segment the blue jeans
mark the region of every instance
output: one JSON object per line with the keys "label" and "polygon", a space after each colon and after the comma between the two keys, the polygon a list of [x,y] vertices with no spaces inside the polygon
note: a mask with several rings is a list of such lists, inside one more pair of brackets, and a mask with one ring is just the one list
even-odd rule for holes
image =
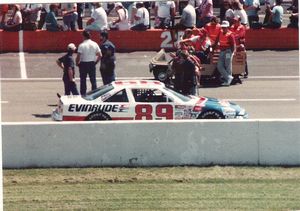
{"label": "blue jeans", "polygon": [[91,61],[93,62],[80,62],[79,66],[80,78],[80,93],[81,95],[85,95],[87,90],[86,81],[87,75],[89,75],[90,83],[91,81],[91,86],[92,90],[93,90],[97,88],[96,79],[96,69],[95,62]]}
{"label": "blue jeans", "polygon": [[233,52],[230,50],[232,49],[227,49],[220,52],[220,54],[219,59],[217,65],[218,70],[220,73],[223,80],[224,78],[224,82],[228,83],[231,82],[232,78],[232,66]]}

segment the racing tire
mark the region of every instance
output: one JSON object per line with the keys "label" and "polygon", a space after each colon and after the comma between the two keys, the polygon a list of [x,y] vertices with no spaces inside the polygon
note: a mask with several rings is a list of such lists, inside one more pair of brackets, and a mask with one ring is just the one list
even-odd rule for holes
{"label": "racing tire", "polygon": [[224,119],[224,117],[220,112],[212,110],[207,110],[209,111],[205,111],[199,115],[198,119]]}
{"label": "racing tire", "polygon": [[104,121],[111,120],[111,118],[108,114],[101,112],[95,112],[90,114],[86,117],[86,121]]}

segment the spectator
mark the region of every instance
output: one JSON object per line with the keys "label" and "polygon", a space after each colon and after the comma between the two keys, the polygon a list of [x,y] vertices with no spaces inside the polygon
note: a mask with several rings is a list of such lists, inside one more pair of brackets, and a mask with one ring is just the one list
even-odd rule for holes
{"label": "spectator", "polygon": [[108,32],[104,32],[106,31],[100,33],[100,47],[102,54],[100,69],[100,71],[104,86],[105,85],[110,83],[113,81],[115,81],[115,65],[116,61],[115,54],[115,48],[114,44],[110,41],[108,39]]}
{"label": "spectator", "polygon": [[273,8],[275,4],[275,0],[268,0],[266,1],[265,2],[265,15],[264,19],[263,24],[267,24],[269,21],[272,11]]}
{"label": "spectator", "polygon": [[6,19],[6,15],[8,12],[8,4],[3,4],[1,5],[0,6],[0,29],[2,29],[4,27]]}
{"label": "spectator", "polygon": [[77,8],[77,4],[75,3],[62,3],[61,6],[63,18],[63,21],[66,31],[76,31],[75,23],[77,22],[78,17]]}
{"label": "spectator", "polygon": [[84,16],[85,3],[77,3],[77,11],[78,17],[77,19],[78,29],[82,30],[83,28],[83,24],[82,19]]}
{"label": "spectator", "polygon": [[204,26],[205,32],[210,40],[210,42],[212,46],[216,46],[217,43],[216,42],[218,38],[220,33],[221,33],[221,27],[217,18],[217,17],[214,16],[211,20],[210,24],[209,22],[205,27]]}
{"label": "spectator", "polygon": [[83,31],[83,33],[82,33],[84,41],[79,45],[76,60],[76,65],[79,66],[80,80],[80,94],[85,96],[87,88],[86,85],[86,80],[88,74],[91,84],[91,89],[93,90],[97,88],[96,79],[96,65],[100,60],[102,56],[101,51],[97,43],[91,40],[90,37],[90,33],[87,31]]}
{"label": "spectator", "polygon": [[23,23],[22,15],[20,9],[20,5],[16,4],[13,5],[13,10],[12,15],[4,26],[3,29],[6,31],[20,31],[22,27],[22,21]]}
{"label": "spectator", "polygon": [[47,15],[45,19],[46,26],[46,30],[49,31],[54,31],[52,32],[59,31],[63,31],[63,26],[59,24],[58,24],[55,14],[57,12],[57,8],[58,8],[56,4],[51,4],[50,7],[50,11]]}
{"label": "spectator", "polygon": [[128,30],[130,29],[129,23],[129,19],[128,10],[124,7],[123,6],[121,2],[117,2],[116,4],[115,2],[115,8],[116,12],[118,15],[118,19],[114,21],[113,21],[111,29],[114,28],[121,31]]}
{"label": "spectator", "polygon": [[211,19],[213,16],[213,1],[211,0],[202,0],[202,2],[198,9],[199,11],[199,13],[197,17],[197,27],[200,28],[204,26],[211,21]]}
{"label": "spectator", "polygon": [[223,5],[223,6],[225,10],[225,14],[223,19],[221,17],[222,22],[224,20],[227,20],[230,24],[231,25],[232,25],[234,16],[234,12],[232,8],[232,5],[230,0],[224,0]]}
{"label": "spectator", "polygon": [[290,17],[290,22],[287,27],[290,28],[297,28],[298,30],[299,15],[298,13],[293,13]]}
{"label": "spectator", "polygon": [[175,10],[175,2],[173,1],[168,1],[164,2],[162,1],[158,1],[160,2],[155,2],[154,14],[155,16],[155,28],[159,28],[163,29],[165,28],[169,28],[174,25],[172,24],[174,21],[176,11]]}
{"label": "spectator", "polygon": [[221,76],[221,80],[223,81],[222,86],[230,86],[231,83],[233,79],[232,74],[232,60],[235,49],[236,48],[235,41],[233,34],[229,30],[229,22],[227,21],[223,21],[221,25],[222,29],[219,38],[219,44],[220,52],[219,59],[217,65],[218,71],[220,72]]}
{"label": "spectator", "polygon": [[42,5],[43,4],[26,4],[24,8],[21,10],[23,19],[23,23],[22,24],[23,30],[26,30],[33,31],[37,29],[37,25],[40,20]]}
{"label": "spectator", "polygon": [[259,0],[245,0],[244,7],[245,10],[247,14],[248,18],[248,20],[250,28],[254,27],[253,26],[254,21],[255,22],[259,22],[259,19],[258,12],[260,8],[259,9],[260,4]]}
{"label": "spectator", "polygon": [[179,39],[177,37],[175,40],[175,35],[177,35],[178,31],[179,30],[192,29],[195,27],[196,23],[196,14],[195,9],[192,5],[187,2],[185,2],[186,5],[183,10],[181,17],[180,22],[176,24],[171,32],[171,37],[173,42],[177,42],[175,41]]}
{"label": "spectator", "polygon": [[62,57],[59,58],[56,62],[59,67],[63,70],[63,78],[62,78],[64,83],[65,95],[70,95],[71,93],[74,95],[79,95],[75,81],[75,63],[73,57],[73,53],[75,52],[76,48],[76,46],[72,43],[70,43],[67,47],[67,54]]}
{"label": "spectator", "polygon": [[234,11],[234,16],[239,16],[241,19],[241,24],[246,26],[247,24],[248,26],[248,17],[246,11],[244,10],[242,5],[239,1],[235,0],[232,4],[232,7]]}
{"label": "spectator", "polygon": [[282,0],[276,0],[276,5],[273,7],[271,15],[269,20],[267,24],[264,25],[264,27],[269,28],[280,28],[282,24],[283,13],[284,11],[282,5],[281,7]]}
{"label": "spectator", "polygon": [[143,2],[139,2],[135,4],[137,9],[135,16],[134,14],[135,25],[131,27],[131,30],[142,31],[144,31],[148,29],[150,24],[149,19],[149,14],[148,10],[144,7],[144,3]]}
{"label": "spectator", "polygon": [[100,31],[100,32],[108,29],[107,15],[104,9],[102,8],[101,3],[95,3],[95,10],[92,12],[91,17],[87,22],[87,26],[86,26],[85,30],[90,31]]}
{"label": "spectator", "polygon": [[44,25],[47,14],[50,12],[50,4],[42,4],[41,12],[39,22],[38,20],[38,24],[37,28],[39,29],[42,29]]}

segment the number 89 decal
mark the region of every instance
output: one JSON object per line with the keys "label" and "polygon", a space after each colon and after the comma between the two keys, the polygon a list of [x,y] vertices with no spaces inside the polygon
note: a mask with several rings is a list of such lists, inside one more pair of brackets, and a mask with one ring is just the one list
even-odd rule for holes
{"label": "number 89 decal", "polygon": [[153,115],[153,108],[151,105],[145,104],[140,104],[135,107],[135,114],[136,112],[135,120],[145,120],[162,119],[160,118],[169,119],[173,119],[173,106],[171,105],[157,105],[155,109],[155,113]]}

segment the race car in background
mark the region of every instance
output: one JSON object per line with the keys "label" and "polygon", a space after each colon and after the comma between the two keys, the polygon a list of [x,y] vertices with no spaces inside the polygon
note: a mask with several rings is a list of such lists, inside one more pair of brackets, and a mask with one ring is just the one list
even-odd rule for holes
{"label": "race car in background", "polygon": [[165,119],[169,120],[173,119],[177,120],[184,119],[244,119],[249,117],[245,110],[235,103],[206,97],[185,96],[168,88],[161,82],[153,80],[130,80],[128,81],[116,81],[110,84],[98,88],[86,94],[86,96],[61,96],[59,100],[58,107],[52,112],[52,119],[59,121],[84,121],[107,120],[161,120]]}

